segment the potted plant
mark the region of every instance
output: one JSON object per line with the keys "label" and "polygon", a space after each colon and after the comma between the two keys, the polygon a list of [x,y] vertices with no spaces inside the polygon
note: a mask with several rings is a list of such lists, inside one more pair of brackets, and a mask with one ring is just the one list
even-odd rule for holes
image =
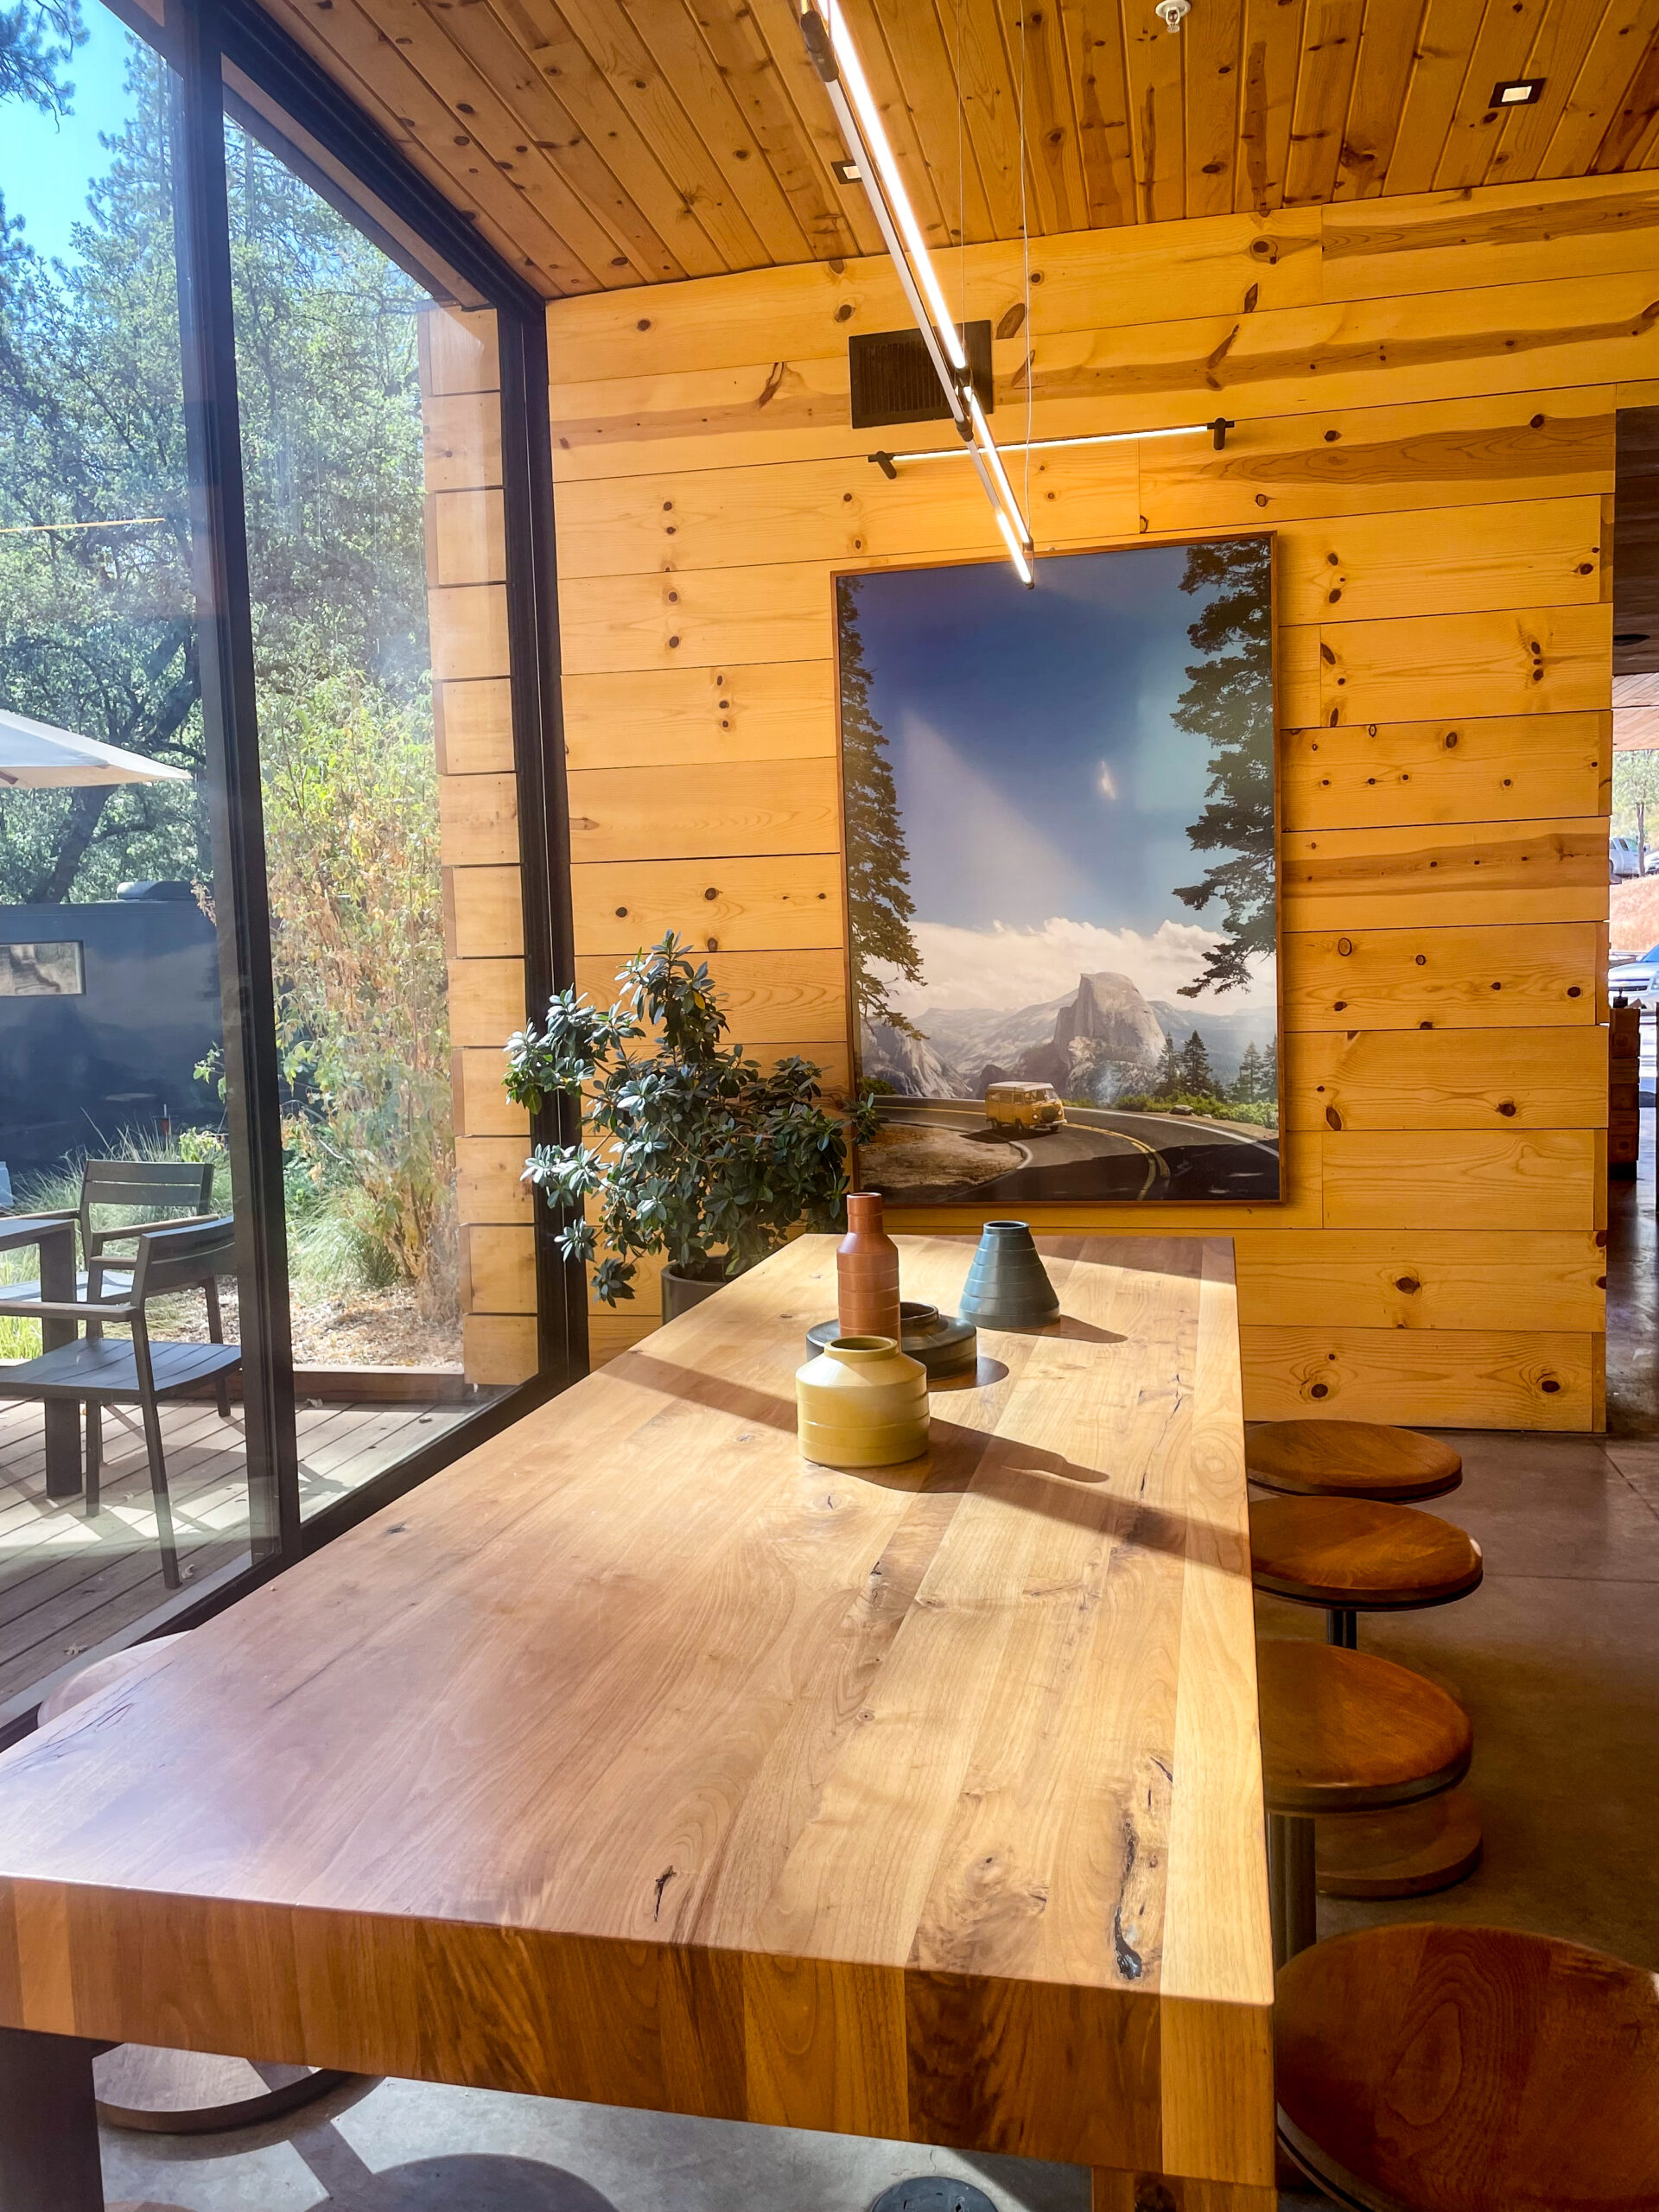
{"label": "potted plant", "polygon": [[[695,962],[674,932],[623,967],[616,1004],[602,1010],[570,990],[555,995],[542,1027],[531,1024],[508,1042],[507,1096],[535,1112],[553,1094],[582,1098],[587,1125],[600,1141],[535,1147],[524,1174],[565,1218],[556,1242],[565,1256],[592,1266],[594,1292],[609,1306],[632,1297],[639,1256],[662,1253],[664,1318],[670,1320],[779,1247],[798,1225],[825,1230],[837,1225],[846,1186],[847,1124],[823,1103],[818,1066],[792,1056],[767,1073],[738,1046],[721,1043],[728,1027],[706,964]],[[855,1134],[865,1135],[872,1108],[861,1098],[848,1118]],[[597,1220],[585,1217],[587,1201],[596,1200]]]}

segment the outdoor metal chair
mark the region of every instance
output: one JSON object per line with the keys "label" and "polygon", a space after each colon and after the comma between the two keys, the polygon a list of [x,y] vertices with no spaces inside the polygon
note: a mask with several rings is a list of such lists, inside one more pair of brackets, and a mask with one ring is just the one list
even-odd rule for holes
{"label": "outdoor metal chair", "polygon": [[[209,1217],[213,1206],[213,1164],[176,1160],[85,1160],[78,1206],[61,1210],[29,1208],[31,1217],[78,1222],[82,1265],[77,1275],[77,1296],[86,1294],[88,1284],[87,1269],[113,1245],[130,1244],[144,1231],[176,1226]],[[39,1279],[0,1285],[0,1314],[35,1317],[42,1294]],[[96,1224],[95,1211],[110,1209],[152,1211],[156,1217],[100,1229]],[[123,1255],[118,1269],[105,1273],[105,1294],[118,1294],[130,1285],[130,1254]]]}
{"label": "outdoor metal chair", "polygon": [[[241,1346],[224,1342],[217,1278],[235,1270],[233,1220],[224,1217],[137,1232],[137,1250],[124,1289],[105,1288],[105,1262],[94,1257],[89,1271],[89,1296],[72,1302],[36,1302],[30,1311],[39,1318],[85,1323],[87,1335],[16,1364],[0,1365],[0,1396],[43,1403],[68,1399],[87,1406],[86,1512],[90,1518],[99,1511],[103,1406],[137,1402],[141,1410],[166,1586],[181,1586],[158,1406],[159,1400],[213,1383],[221,1419],[231,1418],[228,1375],[241,1363]],[[145,1306],[159,1298],[200,1287],[205,1294],[209,1336],[207,1344],[152,1340]],[[130,1340],[106,1339],[101,1332],[111,1323],[129,1326]]]}

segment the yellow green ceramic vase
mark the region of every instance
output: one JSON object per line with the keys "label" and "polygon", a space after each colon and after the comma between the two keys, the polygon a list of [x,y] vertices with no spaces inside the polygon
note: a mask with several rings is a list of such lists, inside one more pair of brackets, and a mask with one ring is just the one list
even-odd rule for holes
{"label": "yellow green ceramic vase", "polygon": [[886,1466],[914,1459],[927,1448],[929,1416],[925,1370],[920,1363],[903,1354],[891,1338],[852,1336],[832,1338],[821,1353],[796,1371],[799,1447],[804,1457],[816,1463],[842,1468]]}

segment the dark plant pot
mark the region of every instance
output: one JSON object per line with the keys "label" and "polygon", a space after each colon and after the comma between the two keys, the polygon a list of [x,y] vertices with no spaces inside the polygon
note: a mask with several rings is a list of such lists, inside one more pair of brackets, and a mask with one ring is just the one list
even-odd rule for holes
{"label": "dark plant pot", "polygon": [[960,1318],[980,1327],[1016,1329],[1039,1326],[1058,1317],[1059,1302],[1038,1254],[1029,1226],[1020,1221],[988,1221],[970,1268],[959,1307]]}
{"label": "dark plant pot", "polygon": [[730,1280],[721,1271],[706,1277],[686,1273],[671,1264],[662,1270],[661,1281],[662,1312],[664,1323],[672,1321],[712,1296]]}

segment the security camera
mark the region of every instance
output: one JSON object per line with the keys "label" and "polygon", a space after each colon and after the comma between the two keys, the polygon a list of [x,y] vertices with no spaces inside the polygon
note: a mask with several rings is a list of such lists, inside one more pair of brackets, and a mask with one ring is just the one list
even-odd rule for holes
{"label": "security camera", "polygon": [[1156,0],[1155,12],[1171,33],[1178,33],[1191,8],[1191,0]]}

